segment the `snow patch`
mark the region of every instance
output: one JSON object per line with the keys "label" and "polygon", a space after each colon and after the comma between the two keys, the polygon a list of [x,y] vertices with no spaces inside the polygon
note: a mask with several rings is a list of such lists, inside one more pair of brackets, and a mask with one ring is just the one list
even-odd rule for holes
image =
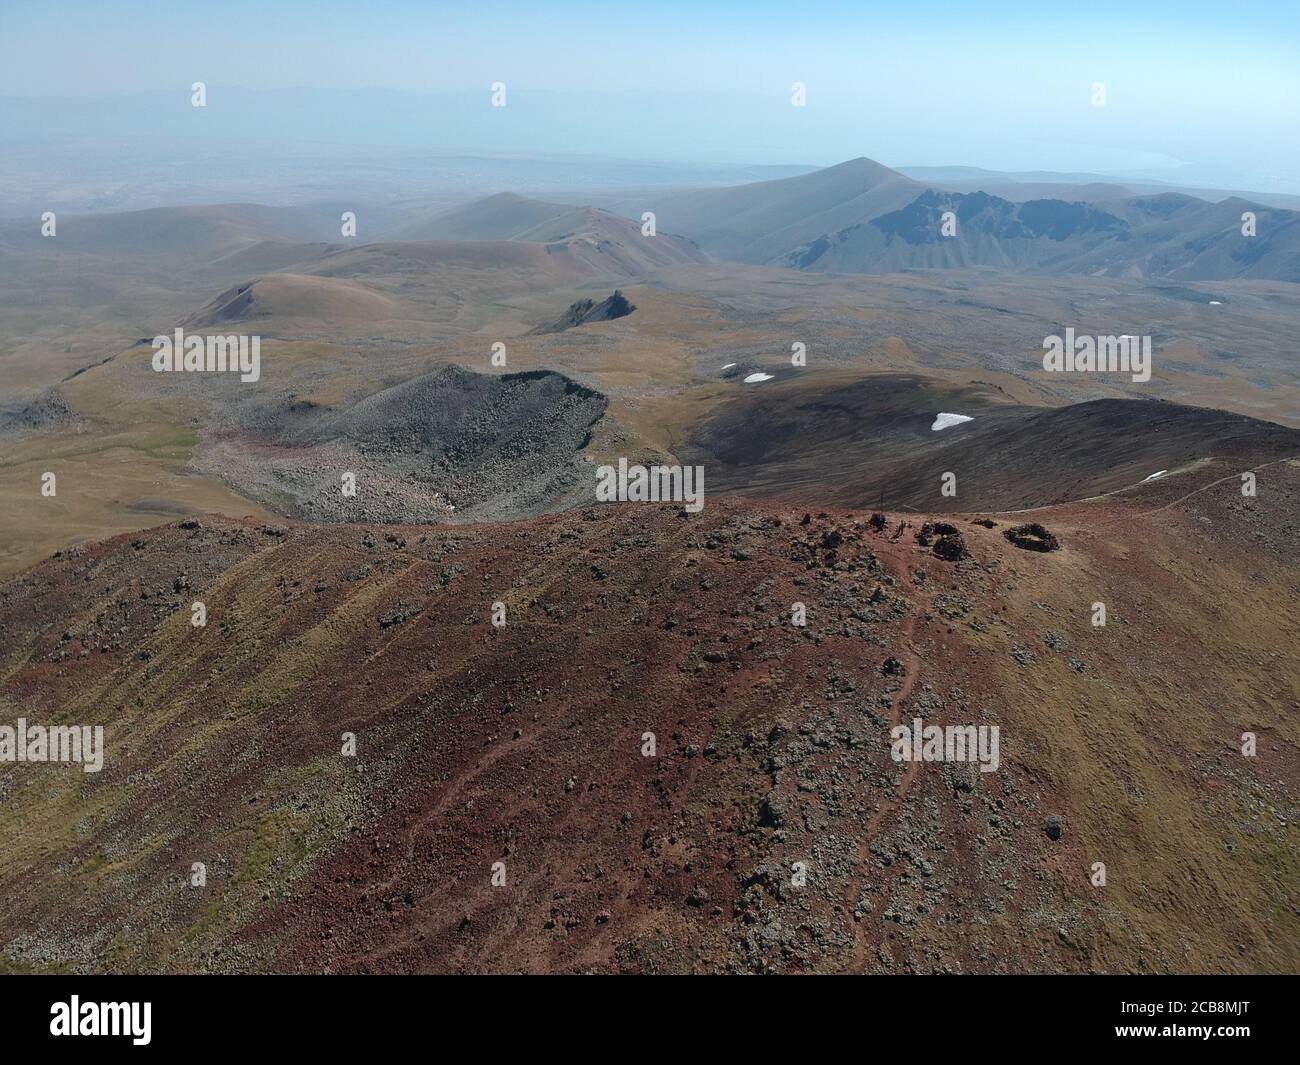
{"label": "snow patch", "polygon": [[1161,470],[1146,477],[1141,483],[1145,483],[1159,478],[1168,473],[1168,470]]}
{"label": "snow patch", "polygon": [[944,429],[966,422],[973,420],[973,416],[968,416],[952,413],[939,413],[931,427],[932,432]]}
{"label": "snow patch", "polygon": [[772,379],[774,375],[759,372],[748,375],[744,379],[744,383],[758,383]]}

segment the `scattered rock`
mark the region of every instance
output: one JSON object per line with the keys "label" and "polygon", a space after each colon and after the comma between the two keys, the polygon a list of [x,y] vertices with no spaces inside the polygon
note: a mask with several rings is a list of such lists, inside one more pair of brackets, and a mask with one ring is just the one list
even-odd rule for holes
{"label": "scattered rock", "polygon": [[574,327],[588,323],[614,320],[629,315],[636,309],[618,289],[612,295],[596,304],[590,297],[573,303],[561,318],[550,324],[537,327],[530,332],[537,335],[561,332]]}
{"label": "scattered rock", "polygon": [[969,556],[964,539],[957,527],[947,522],[926,522],[916,534],[916,541],[923,546],[932,546],[933,553],[938,557],[948,561],[959,561]]}
{"label": "scattered rock", "polygon": [[1043,552],[1047,552],[1059,549],[1060,545],[1057,537],[1039,523],[1032,523],[1024,525],[1017,526],[1005,531],[1004,536],[1014,545],[1022,549]]}

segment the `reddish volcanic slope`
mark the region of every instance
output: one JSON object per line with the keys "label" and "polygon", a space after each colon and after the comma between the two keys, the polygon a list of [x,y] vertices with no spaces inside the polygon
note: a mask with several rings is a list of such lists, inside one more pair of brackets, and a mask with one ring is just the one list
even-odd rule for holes
{"label": "reddish volcanic slope", "polygon": [[[700,515],[660,505],[620,504],[498,526],[447,528],[283,525],[194,520],[67,551],[0,587],[3,719],[106,725],[105,768],[0,763],[0,965],[24,971],[1284,971],[1300,966],[1300,866],[1295,841],[1300,753],[1297,525],[1300,467],[1282,462],[1261,472],[1258,498],[1242,498],[1232,478],[1180,501],[1175,477],[1121,497],[1014,517],[1046,523],[1062,546],[1044,554],[1012,546],[1002,516],[991,529],[951,515],[971,557],[949,562],[917,538],[921,516],[891,514],[883,531],[864,513],[711,500]],[[1000,767],[891,759],[889,728],[919,717],[929,724],[998,726]],[[207,626],[190,625],[192,602],[205,603]],[[1107,626],[1092,626],[1093,602],[1107,604]],[[1257,756],[1240,754],[1245,731],[1257,734]]]}

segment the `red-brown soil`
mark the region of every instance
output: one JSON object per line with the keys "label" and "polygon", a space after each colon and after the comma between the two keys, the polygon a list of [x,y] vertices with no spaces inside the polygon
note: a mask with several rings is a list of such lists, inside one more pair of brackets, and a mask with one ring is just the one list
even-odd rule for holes
{"label": "red-brown soil", "polygon": [[[265,526],[213,519],[167,526],[64,552],[0,587],[0,719],[106,725],[107,759],[97,775],[67,765],[0,764],[0,960],[7,969],[96,971],[573,972],[1295,971],[1300,965],[1300,863],[1294,837],[1300,782],[1300,622],[1295,613],[1300,466],[1282,462],[1261,473],[1258,498],[1242,498],[1232,475],[1180,501],[1176,476],[1104,501],[1066,505],[984,527],[955,517],[972,558],[948,563],[915,541],[923,516],[894,514],[878,533],[865,513],[713,499],[695,516],[668,505],[607,506],[492,527]],[[891,760],[889,727],[913,720],[1000,727],[1001,768]],[[1001,534],[1024,521],[1042,521],[1061,542],[1057,552],[1023,552]],[[190,626],[191,602],[206,603],[207,627]],[[189,886],[192,862],[207,864],[206,887]],[[1257,757],[1239,753],[1244,731],[1257,733]],[[1091,625],[1093,602],[1107,603],[1107,626]],[[356,734],[357,756],[340,755],[344,732]],[[807,627],[790,623],[794,603],[807,604]],[[491,624],[495,601],[507,605],[504,628]],[[1064,828],[1054,841],[1043,827],[1055,815]]]}

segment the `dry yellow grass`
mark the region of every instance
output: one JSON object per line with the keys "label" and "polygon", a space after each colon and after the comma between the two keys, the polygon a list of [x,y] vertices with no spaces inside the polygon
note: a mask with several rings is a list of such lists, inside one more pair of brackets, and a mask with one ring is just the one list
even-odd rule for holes
{"label": "dry yellow grass", "polygon": [[[69,546],[160,524],[187,514],[212,513],[230,517],[251,516],[264,519],[272,516],[260,506],[235,494],[217,479],[197,475],[186,468],[197,439],[188,429],[143,426],[102,435],[86,428],[63,427],[0,446],[0,493],[10,504],[0,511],[0,575],[9,575]],[[42,495],[42,477],[47,472],[55,474],[55,496]]]}

